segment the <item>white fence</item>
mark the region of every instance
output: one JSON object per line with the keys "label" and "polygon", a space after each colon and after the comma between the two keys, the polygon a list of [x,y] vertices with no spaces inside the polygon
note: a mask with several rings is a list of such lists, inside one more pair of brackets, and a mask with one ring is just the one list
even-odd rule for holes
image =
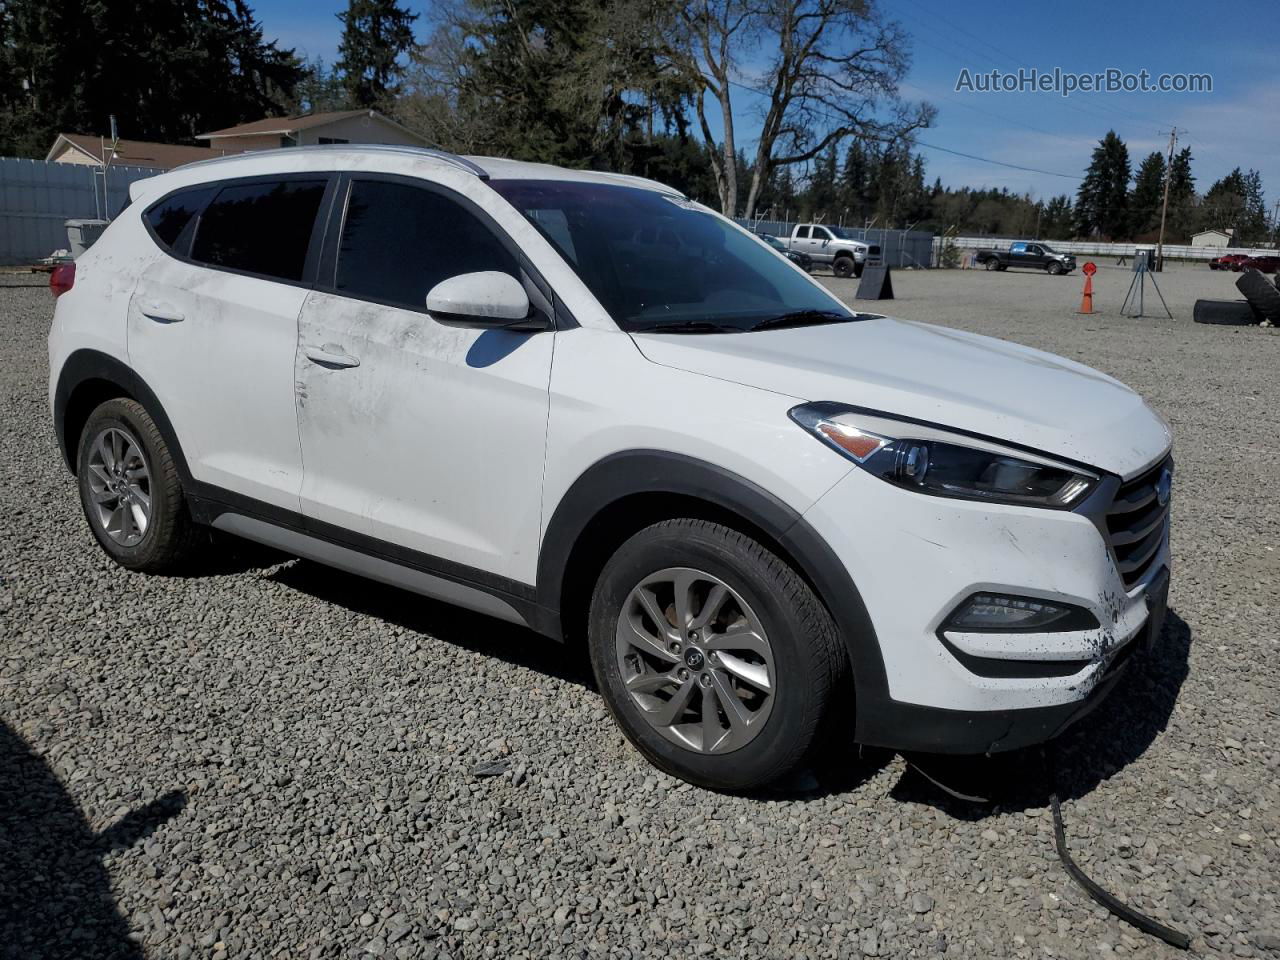
{"label": "white fence", "polygon": [[[1154,243],[1116,243],[1050,240],[1045,242],[1055,251],[1083,256],[1110,257],[1132,257],[1137,249],[1154,249]],[[1211,247],[1165,244],[1163,249],[1165,259],[1205,261],[1227,254],[1241,254],[1249,256],[1274,255],[1276,248],[1248,247]],[[1007,250],[1010,244],[1023,238],[973,237],[953,237],[952,241],[958,250]],[[942,238],[938,238],[937,245],[941,250]]]}
{"label": "white fence", "polygon": [[0,264],[31,263],[69,245],[64,221],[76,218],[110,218],[124,206],[131,182],[156,175],[162,171],[145,167],[111,166],[104,178],[100,169],[86,165],[60,164],[20,158],[0,157]]}

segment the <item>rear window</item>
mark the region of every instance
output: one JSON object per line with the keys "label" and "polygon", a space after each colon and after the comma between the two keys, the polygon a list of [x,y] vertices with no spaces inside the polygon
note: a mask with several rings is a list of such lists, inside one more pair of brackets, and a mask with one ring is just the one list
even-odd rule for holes
{"label": "rear window", "polygon": [[326,179],[267,181],[230,185],[222,188],[201,216],[191,253],[194,260],[211,265],[291,281],[301,281],[315,219],[326,187]]}
{"label": "rear window", "polygon": [[166,248],[173,248],[183,231],[217,188],[207,186],[178,192],[166,198],[148,210],[145,216],[155,235]]}

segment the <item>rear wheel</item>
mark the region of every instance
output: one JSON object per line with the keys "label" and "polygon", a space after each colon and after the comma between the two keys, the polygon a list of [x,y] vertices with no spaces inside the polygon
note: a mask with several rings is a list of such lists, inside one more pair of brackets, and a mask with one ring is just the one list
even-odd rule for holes
{"label": "rear wheel", "polygon": [[191,553],[196,537],[195,526],[188,514],[176,465],[160,432],[143,406],[132,399],[120,398],[103,403],[92,412],[81,433],[77,464],[78,485],[83,509],[96,540],[115,561],[126,568],[149,572],[163,572],[177,567]]}
{"label": "rear wheel", "polygon": [[725,526],[682,518],[653,525],[630,538],[607,563],[597,584],[590,615],[591,658],[598,685],[623,733],[656,767],[701,786],[731,790],[758,787],[780,778],[801,763],[815,742],[847,665],[833,620],[805,582],[785,563],[756,541]]}
{"label": "rear wheel", "polygon": [[984,266],[987,271],[995,271],[999,269],[999,262],[995,258],[991,258],[985,261]]}

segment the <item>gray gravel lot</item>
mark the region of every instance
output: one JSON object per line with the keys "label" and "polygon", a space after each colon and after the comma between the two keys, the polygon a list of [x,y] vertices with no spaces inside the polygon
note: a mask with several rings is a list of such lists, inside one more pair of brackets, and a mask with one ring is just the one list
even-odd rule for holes
{"label": "gray gravel lot", "polygon": [[[92,541],[52,439],[46,403],[48,294],[44,289],[0,289],[0,486],[0,955],[16,957],[908,957],[1160,957],[1176,955],[1096,908],[1059,868],[1036,754],[971,766],[998,794],[995,806],[951,802],[897,757],[835,750],[827,764],[773,794],[729,798],[693,788],[653,771],[621,738],[592,687],[584,656],[506,626],[305,563],[224,545],[196,576],[151,579],[114,568]],[[1064,737],[1055,753],[1072,849],[1087,871],[1141,908],[1189,931],[1200,955],[1280,956],[1280,603],[1280,448],[1274,410],[1280,378],[1280,330],[1208,328],[1189,322],[1195,296],[1232,296],[1232,276],[1175,268],[1159,279],[1179,321],[1117,317],[1129,273],[1104,267],[1097,278],[1099,316],[1076,317],[1081,278],[971,272],[897,273],[894,313],[1012,339],[1084,360],[1142,390],[1177,431],[1172,612],[1159,656],[1137,662],[1110,701]],[[497,759],[497,776],[475,773]]]}

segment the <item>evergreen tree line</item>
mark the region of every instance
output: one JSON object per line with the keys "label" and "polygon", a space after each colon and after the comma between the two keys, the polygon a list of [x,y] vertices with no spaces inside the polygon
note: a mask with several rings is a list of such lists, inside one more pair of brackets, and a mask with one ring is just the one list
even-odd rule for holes
{"label": "evergreen tree line", "polygon": [[[105,133],[107,115],[115,115],[125,138],[183,143],[200,133],[272,115],[368,107],[382,110],[444,149],[632,173],[664,181],[709,204],[726,204],[725,181],[756,184],[748,201],[732,208],[758,217],[1003,236],[1150,240],[1159,229],[1166,176],[1166,155],[1153,151],[1132,171],[1127,145],[1111,130],[1099,141],[1077,192],[1043,200],[997,188],[954,188],[927,181],[925,160],[911,148],[912,131],[932,118],[928,108],[893,125],[846,132],[806,101],[791,105],[788,159],[737,150],[735,164],[700,121],[699,99],[720,87],[690,68],[679,44],[694,44],[709,21],[691,19],[690,9],[734,14],[733,0],[714,0],[690,6],[670,0],[440,0],[420,44],[415,36],[416,17],[394,0],[348,0],[337,62],[307,61],[267,39],[245,0],[5,0],[0,6],[0,155],[43,156],[58,132]],[[1188,147],[1172,156],[1165,240],[1183,244],[1202,228],[1230,229],[1241,245],[1275,240],[1258,171],[1236,169],[1199,194]],[[880,66],[882,83],[889,89],[907,61],[904,49],[893,64]]]}

